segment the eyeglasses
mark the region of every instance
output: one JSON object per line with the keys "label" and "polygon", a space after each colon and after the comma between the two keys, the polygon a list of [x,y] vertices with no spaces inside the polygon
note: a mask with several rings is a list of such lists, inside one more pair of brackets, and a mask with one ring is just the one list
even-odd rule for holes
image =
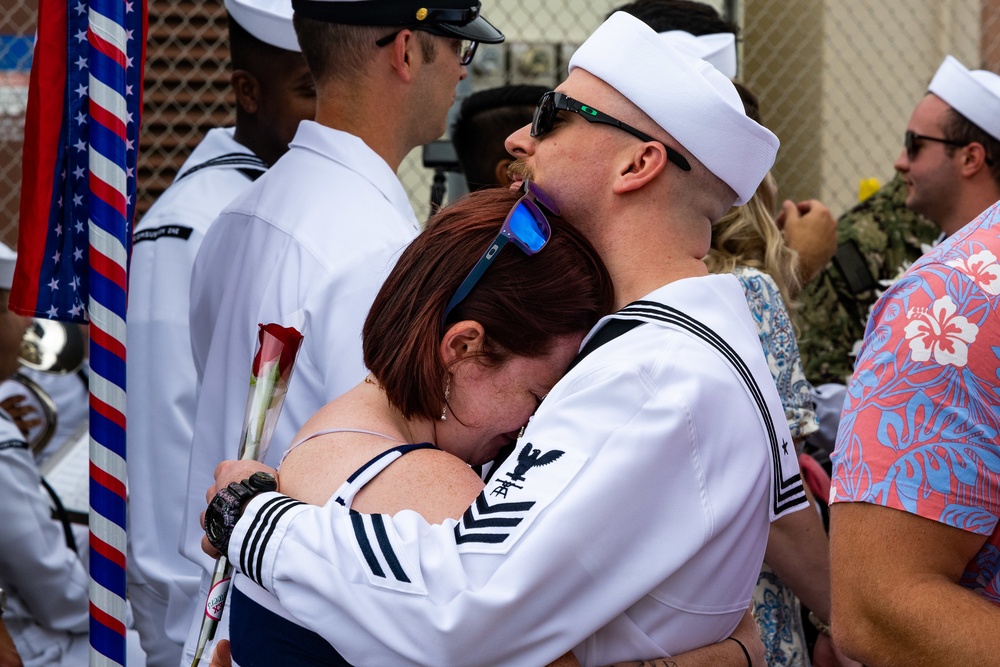
{"label": "eyeglasses", "polygon": [[623,130],[644,141],[661,143],[666,150],[668,159],[684,171],[691,171],[691,166],[684,156],[661,141],[611,116],[579,102],[559,92],[549,91],[544,94],[537,104],[531,126],[531,137],[540,137],[551,131],[559,111],[569,111],[579,115],[589,122],[611,125]]}
{"label": "eyeglasses", "polygon": [[375,44],[378,47],[383,47],[392,43],[403,29],[408,29],[414,31],[421,30],[430,34],[448,39],[452,39],[459,42],[459,46],[456,50],[459,57],[460,66],[468,66],[473,59],[478,47],[478,42],[470,39],[460,39],[452,37],[446,37],[419,27],[410,27],[401,29],[376,41]]}
{"label": "eyeglasses", "polygon": [[917,134],[908,130],[904,134],[904,146],[909,160],[914,160],[918,154],[921,148],[920,141],[932,141],[948,145],[960,147],[968,145],[968,142],[963,142]]}
{"label": "eyeglasses", "polygon": [[[917,134],[908,130],[904,134],[904,145],[908,160],[913,161],[919,153],[921,146],[918,141],[932,141],[958,147],[963,147],[975,142],[965,142],[933,137]],[[992,166],[994,161],[988,156],[983,159],[987,165]]]}
{"label": "eyeglasses", "polygon": [[465,299],[484,274],[504,246],[511,242],[529,256],[536,254],[545,246],[551,235],[551,230],[548,220],[539,205],[555,216],[559,214],[559,209],[539,186],[526,179],[523,184],[524,194],[514,205],[505,220],[499,233],[464,280],[448,303],[441,318],[442,330],[449,315],[457,305]]}

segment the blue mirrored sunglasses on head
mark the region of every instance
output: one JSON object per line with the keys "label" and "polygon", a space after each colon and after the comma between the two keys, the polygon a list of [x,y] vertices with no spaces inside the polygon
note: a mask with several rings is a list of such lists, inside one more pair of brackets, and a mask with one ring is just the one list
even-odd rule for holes
{"label": "blue mirrored sunglasses on head", "polygon": [[499,233],[464,280],[448,303],[442,317],[442,330],[449,315],[458,304],[466,298],[504,246],[511,242],[529,256],[536,254],[545,246],[551,235],[551,228],[539,205],[554,215],[559,215],[559,209],[539,186],[526,179],[523,184],[524,194],[514,205],[505,220]]}

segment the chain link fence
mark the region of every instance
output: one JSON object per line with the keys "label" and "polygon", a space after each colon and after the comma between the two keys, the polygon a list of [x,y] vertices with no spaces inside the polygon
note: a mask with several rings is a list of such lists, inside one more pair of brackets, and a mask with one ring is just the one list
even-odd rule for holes
{"label": "chain link fence", "polygon": [[[945,54],[953,54],[967,66],[1000,72],[1000,0],[715,0],[711,3],[742,27],[740,78],[760,97],[763,120],[783,141],[775,172],[784,196],[795,199],[820,198],[838,213],[856,201],[860,179],[889,180],[909,114]],[[172,179],[177,169],[207,129],[234,122],[229,86],[224,9],[220,0],[150,0],[148,52],[137,214],[141,216]],[[570,54],[619,2],[611,0],[484,0],[484,14],[508,36],[505,45],[480,48],[467,80],[459,86],[459,99],[475,90],[510,83],[534,83],[553,86],[564,76]],[[0,237],[11,244],[15,241],[24,110],[36,0],[6,0],[0,23]],[[428,213],[432,173],[423,167],[419,148],[406,158],[399,173],[420,218]]]}

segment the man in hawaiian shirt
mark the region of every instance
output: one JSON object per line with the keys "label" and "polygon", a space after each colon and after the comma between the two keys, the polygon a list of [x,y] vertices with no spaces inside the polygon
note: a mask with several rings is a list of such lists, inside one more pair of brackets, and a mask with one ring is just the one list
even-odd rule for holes
{"label": "man in hawaiian shirt", "polygon": [[[951,235],[1000,198],[1000,164],[969,172],[955,161],[961,158],[959,147],[991,139],[984,125],[946,112],[948,105],[931,90],[914,110],[914,117],[907,129],[913,135],[893,165],[899,175],[871,197],[843,215],[838,222],[838,239],[841,244],[853,242],[857,249],[856,260],[868,268],[872,280],[870,286],[851,284],[836,267],[830,266],[802,292],[800,347],[809,380],[816,384],[845,381],[852,374],[854,358],[873,304],[887,285],[897,278],[936,241]],[[962,67],[954,58],[946,59],[939,72]],[[979,107],[978,100],[970,100],[970,104]]]}
{"label": "man in hawaiian shirt", "polygon": [[[1000,262],[1000,75],[968,70],[949,55],[942,64],[909,122],[906,150],[895,164],[908,188],[907,206],[932,218],[949,237],[915,263],[878,301],[871,317],[848,390],[834,457],[831,521],[833,592],[833,633],[843,651],[869,665],[957,664],[965,665],[994,663],[1000,652],[1000,413]],[[954,217],[967,214],[975,193],[992,193],[989,208],[973,221],[960,227]]]}

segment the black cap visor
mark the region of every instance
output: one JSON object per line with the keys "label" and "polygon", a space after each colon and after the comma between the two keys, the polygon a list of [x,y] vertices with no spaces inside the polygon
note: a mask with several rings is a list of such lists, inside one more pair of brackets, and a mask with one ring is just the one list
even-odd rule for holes
{"label": "black cap visor", "polygon": [[388,26],[421,30],[437,35],[486,43],[498,43],[504,40],[504,35],[478,13],[481,7],[481,0],[373,0],[349,1],[323,0],[292,0],[293,9],[297,14],[314,20],[353,25]]}
{"label": "black cap visor", "polygon": [[483,43],[495,44],[503,42],[505,38],[503,34],[484,18],[480,15],[473,21],[464,25],[446,23],[418,24],[411,26],[439,36],[461,39],[467,39]]}

